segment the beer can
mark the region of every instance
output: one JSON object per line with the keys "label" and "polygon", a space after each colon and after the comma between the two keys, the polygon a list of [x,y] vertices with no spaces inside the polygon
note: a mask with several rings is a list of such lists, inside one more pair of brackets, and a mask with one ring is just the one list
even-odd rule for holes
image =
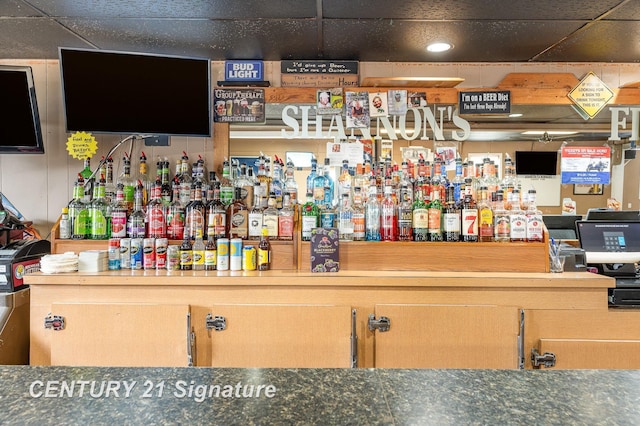
{"label": "beer can", "polygon": [[256,270],[257,266],[257,256],[255,247],[251,246],[245,246],[242,251],[242,270],[249,271]]}
{"label": "beer can", "polygon": [[238,271],[242,270],[242,239],[238,238],[232,238],[230,241],[230,246],[229,255],[230,263],[229,261],[230,270],[234,271]]}
{"label": "beer can", "polygon": [[156,267],[158,269],[163,269],[167,267],[167,258],[168,238],[155,238],[155,245]]}
{"label": "beer can", "polygon": [[120,267],[123,269],[131,269],[131,252],[130,254],[131,246],[131,238],[120,238]]}
{"label": "beer can", "polygon": [[155,263],[155,238],[143,238],[143,267],[145,270],[150,269],[155,269],[156,264]]}
{"label": "beer can", "polygon": [[178,245],[169,245],[167,248],[167,261],[166,265],[168,270],[179,270],[180,264],[180,251]]}
{"label": "beer can", "polygon": [[219,238],[217,241],[217,270],[221,271],[225,270],[229,270],[230,256],[229,257],[230,242],[228,238]]}
{"label": "beer can", "polygon": [[108,270],[120,270],[120,239],[116,238],[110,238],[108,245]]}
{"label": "beer can", "polygon": [[132,238],[131,241],[130,253],[131,263],[131,269],[142,269],[143,265],[143,238]]}

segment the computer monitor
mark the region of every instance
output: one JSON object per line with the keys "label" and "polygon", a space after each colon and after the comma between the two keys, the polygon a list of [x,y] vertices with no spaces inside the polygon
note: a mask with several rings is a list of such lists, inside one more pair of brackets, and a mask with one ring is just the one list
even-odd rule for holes
{"label": "computer monitor", "polygon": [[587,212],[585,220],[601,220],[624,221],[640,221],[640,211],[636,210],[615,210],[604,208],[590,208]]}
{"label": "computer monitor", "polygon": [[581,220],[583,216],[579,215],[543,215],[543,221],[549,233],[550,238],[558,240],[572,239],[573,240],[577,239],[576,228],[576,221]]}
{"label": "computer monitor", "polygon": [[581,246],[585,253],[585,259],[588,264],[613,264],[640,263],[640,221],[590,221],[586,220],[576,222],[578,238]]}

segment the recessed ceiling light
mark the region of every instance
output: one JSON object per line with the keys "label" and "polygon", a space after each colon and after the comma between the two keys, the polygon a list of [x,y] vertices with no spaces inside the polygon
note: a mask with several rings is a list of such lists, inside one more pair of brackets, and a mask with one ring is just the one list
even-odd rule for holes
{"label": "recessed ceiling light", "polygon": [[443,42],[437,42],[431,44],[427,46],[427,51],[432,52],[442,52],[447,51],[453,48],[453,47],[454,46],[449,43]]}
{"label": "recessed ceiling light", "polygon": [[512,113],[507,117],[512,118],[516,118],[521,117],[524,115],[521,113]]}

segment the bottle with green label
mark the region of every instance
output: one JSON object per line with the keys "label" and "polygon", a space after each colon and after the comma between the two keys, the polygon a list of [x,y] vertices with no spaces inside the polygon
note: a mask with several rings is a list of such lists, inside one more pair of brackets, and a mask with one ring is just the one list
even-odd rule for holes
{"label": "bottle with green label", "polygon": [[111,235],[111,207],[105,198],[105,179],[103,175],[94,188],[94,194],[93,199],[88,208],[89,212],[90,228],[89,238],[97,240],[108,239]]}
{"label": "bottle with green label", "polygon": [[79,174],[74,186],[73,200],[69,204],[69,218],[71,225],[71,239],[87,239],[90,232],[90,227],[88,205],[88,196],[85,198],[84,189],[84,178]]}

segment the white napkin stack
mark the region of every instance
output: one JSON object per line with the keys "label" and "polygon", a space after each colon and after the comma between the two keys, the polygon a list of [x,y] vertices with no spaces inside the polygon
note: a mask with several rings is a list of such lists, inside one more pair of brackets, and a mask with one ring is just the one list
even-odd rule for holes
{"label": "white napkin stack", "polygon": [[87,250],[79,253],[78,262],[78,272],[100,272],[108,270],[108,250]]}
{"label": "white napkin stack", "polygon": [[48,254],[43,256],[40,260],[40,270],[42,273],[51,274],[57,273],[74,272],[78,271],[79,259],[75,253],[71,252],[67,252],[62,254]]}

